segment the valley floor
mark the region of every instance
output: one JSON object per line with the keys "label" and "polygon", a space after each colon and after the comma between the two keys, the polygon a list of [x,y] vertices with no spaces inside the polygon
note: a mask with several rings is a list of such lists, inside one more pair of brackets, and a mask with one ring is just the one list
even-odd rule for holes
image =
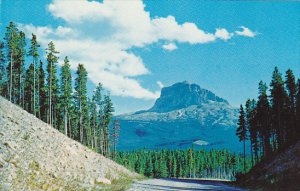
{"label": "valley floor", "polygon": [[244,191],[244,189],[242,189],[224,184],[223,182],[217,181],[202,180],[180,179],[147,179],[149,180],[144,180],[135,182],[128,190],[129,191],[156,191],[160,190],[177,191],[193,191],[210,190],[239,191]]}

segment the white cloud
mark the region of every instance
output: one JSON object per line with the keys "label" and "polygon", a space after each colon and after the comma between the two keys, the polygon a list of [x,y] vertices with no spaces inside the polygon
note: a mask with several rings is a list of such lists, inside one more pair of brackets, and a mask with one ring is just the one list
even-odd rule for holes
{"label": "white cloud", "polygon": [[226,29],[222,28],[218,28],[217,30],[216,28],[215,37],[218,38],[219,38],[225,41],[230,40],[233,35],[233,34],[228,32]]}
{"label": "white cloud", "polygon": [[172,51],[178,48],[176,45],[177,44],[171,43],[167,43],[169,44],[165,44],[161,47],[164,49],[168,51]]}
{"label": "white cloud", "polygon": [[160,89],[162,89],[164,86],[162,82],[160,81],[158,81],[156,82]]}
{"label": "white cloud", "polygon": [[254,37],[258,34],[252,31],[248,28],[243,26],[239,27],[243,30],[241,31],[235,31],[236,34],[240,36],[251,37],[253,38]]}
{"label": "white cloud", "polygon": [[[180,24],[177,22],[174,16],[151,18],[149,12],[145,11],[145,6],[142,0],[128,1],[123,1],[105,0],[102,2],[82,0],[71,1],[55,0],[46,7],[54,18],[63,20],[63,26],[59,26],[55,28],[48,26],[35,26],[31,24],[26,25],[20,24],[19,26],[28,34],[34,33],[44,49],[50,41],[54,41],[57,49],[60,53],[60,57],[68,56],[72,69],[76,69],[78,63],[83,63],[88,71],[90,79],[95,83],[102,82],[105,88],[109,90],[112,95],[123,96],[127,96],[146,99],[154,99],[159,96],[159,92],[152,91],[143,87],[136,77],[151,73],[141,58],[130,50],[135,47],[143,48],[149,45],[161,41],[169,43],[163,45],[163,48],[170,51],[177,48],[176,44],[180,43],[199,44],[214,42],[218,38],[225,41],[229,40],[233,35],[225,29],[217,29],[215,34],[207,32],[197,26],[193,23],[187,22]],[[161,83],[157,84],[162,87]]]}

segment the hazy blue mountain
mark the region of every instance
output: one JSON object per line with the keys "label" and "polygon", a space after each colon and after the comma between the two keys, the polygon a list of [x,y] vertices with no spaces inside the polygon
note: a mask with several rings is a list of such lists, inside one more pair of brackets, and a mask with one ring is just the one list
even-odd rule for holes
{"label": "hazy blue mountain", "polygon": [[120,122],[121,126],[120,135],[118,146],[120,150],[129,150],[143,148],[157,148],[161,147],[168,148],[189,148],[192,144],[196,147],[213,148],[226,148],[239,152],[242,148],[235,134],[236,127],[238,116],[238,109],[233,107],[224,99],[215,95],[213,92],[202,88],[198,85],[189,83],[184,81],[162,89],[160,98],[157,99],[153,107],[148,110],[140,111],[133,113],[120,115],[116,117]]}

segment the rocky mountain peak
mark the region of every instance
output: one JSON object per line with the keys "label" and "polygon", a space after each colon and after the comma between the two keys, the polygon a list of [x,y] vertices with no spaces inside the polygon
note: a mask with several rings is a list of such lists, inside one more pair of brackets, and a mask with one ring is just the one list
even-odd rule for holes
{"label": "rocky mountain peak", "polygon": [[199,85],[195,84],[191,84],[187,81],[183,81],[183,82],[176,83],[171,86],[162,88],[161,92],[161,96],[157,99],[153,107],[148,110],[148,111],[155,112],[168,112],[173,110],[180,109],[188,107],[192,105],[200,105],[204,103],[208,103],[209,101],[220,102],[228,104],[227,100],[224,99],[217,96],[212,92],[208,90],[204,89],[202,89]]}

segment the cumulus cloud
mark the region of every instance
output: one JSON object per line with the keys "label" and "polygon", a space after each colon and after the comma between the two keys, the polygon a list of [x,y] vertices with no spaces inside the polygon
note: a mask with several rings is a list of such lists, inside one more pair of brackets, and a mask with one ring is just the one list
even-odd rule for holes
{"label": "cumulus cloud", "polygon": [[252,31],[248,28],[243,26],[239,27],[243,30],[241,31],[235,31],[236,34],[240,36],[251,37],[252,38],[256,36],[258,34]]}
{"label": "cumulus cloud", "polygon": [[171,43],[167,43],[169,44],[165,44],[161,47],[164,49],[168,51],[172,51],[178,48],[176,45],[177,44]]}
{"label": "cumulus cloud", "polygon": [[215,37],[218,38],[219,38],[225,41],[229,40],[229,38],[230,40],[232,36],[233,38],[233,34],[228,32],[226,29],[222,28],[218,28],[217,30],[216,28]]}
{"label": "cumulus cloud", "polygon": [[[43,48],[45,48],[50,41],[54,41],[57,49],[60,52],[61,58],[68,55],[72,69],[76,69],[78,63],[83,63],[88,71],[90,79],[95,83],[102,82],[105,88],[109,90],[112,95],[121,96],[128,96],[136,98],[149,99],[154,99],[159,96],[159,92],[144,88],[137,78],[139,76],[151,73],[143,61],[143,59],[131,51],[132,48],[143,48],[151,44],[163,41],[162,48],[171,51],[177,49],[176,43],[200,44],[213,42],[219,39],[227,41],[234,35],[225,29],[217,29],[215,33],[209,33],[200,28],[194,23],[186,22],[179,24],[174,16],[160,17],[150,17],[150,13],[145,10],[145,6],[142,0],[128,1],[123,1],[105,0],[102,2],[82,0],[71,1],[55,0],[47,6],[47,9],[54,18],[62,20],[64,24],[55,28],[50,26],[35,26],[31,24],[25,25],[20,23],[20,28],[30,35],[32,33],[36,34]],[[157,82],[159,88],[163,87],[162,82]],[[236,35],[240,35],[237,30]]]}

